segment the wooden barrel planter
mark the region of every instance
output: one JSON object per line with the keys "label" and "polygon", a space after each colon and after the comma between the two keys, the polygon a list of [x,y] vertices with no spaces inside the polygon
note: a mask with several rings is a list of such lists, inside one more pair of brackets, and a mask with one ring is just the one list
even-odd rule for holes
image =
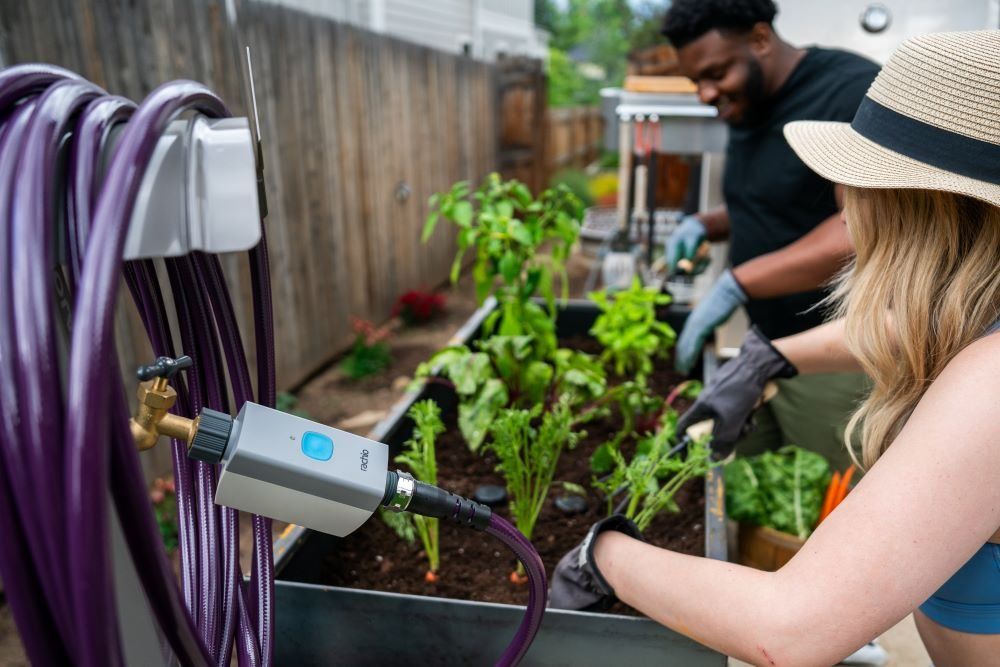
{"label": "wooden barrel planter", "polygon": [[794,535],[769,528],[750,524],[740,524],[738,541],[739,562],[744,565],[767,571],[777,571],[795,555],[806,541]]}

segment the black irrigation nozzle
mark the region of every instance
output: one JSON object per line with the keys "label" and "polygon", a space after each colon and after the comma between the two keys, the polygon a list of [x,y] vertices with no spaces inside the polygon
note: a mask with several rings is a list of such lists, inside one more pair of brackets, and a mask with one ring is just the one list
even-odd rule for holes
{"label": "black irrigation nozzle", "polygon": [[487,506],[437,487],[419,481],[404,473],[395,473],[390,471],[387,475],[387,487],[382,504],[394,511],[405,511],[424,516],[449,520],[455,523],[483,531],[489,526],[492,510]]}

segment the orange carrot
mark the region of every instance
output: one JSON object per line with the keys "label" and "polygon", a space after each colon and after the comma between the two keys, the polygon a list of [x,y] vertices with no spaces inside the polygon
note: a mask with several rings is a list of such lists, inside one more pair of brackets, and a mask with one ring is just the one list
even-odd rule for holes
{"label": "orange carrot", "polygon": [[832,477],[828,485],[817,524],[821,523],[831,511],[833,502],[834,495],[839,488],[840,478],[840,474],[838,470]]}
{"label": "orange carrot", "polygon": [[526,575],[522,575],[515,571],[510,573],[510,582],[516,585],[523,585],[527,583],[528,579]]}
{"label": "orange carrot", "polygon": [[435,583],[438,581],[439,577],[433,570],[428,570],[425,574],[425,582],[430,583]]}
{"label": "orange carrot", "polygon": [[843,501],[849,491],[849,484],[855,471],[855,466],[851,465],[849,469],[845,472],[841,481],[839,489],[834,501],[832,510]]}

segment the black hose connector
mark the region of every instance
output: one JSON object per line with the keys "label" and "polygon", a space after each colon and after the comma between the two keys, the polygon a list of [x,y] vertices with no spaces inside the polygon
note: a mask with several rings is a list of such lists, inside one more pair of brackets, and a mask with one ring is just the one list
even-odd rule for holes
{"label": "black hose connector", "polygon": [[387,487],[382,504],[397,511],[405,511],[424,516],[449,520],[455,523],[479,530],[485,530],[489,525],[492,511],[489,507],[432,485],[415,480],[406,476],[413,484],[412,494],[405,506],[398,503],[401,494],[397,493],[400,475],[390,471],[387,475]]}

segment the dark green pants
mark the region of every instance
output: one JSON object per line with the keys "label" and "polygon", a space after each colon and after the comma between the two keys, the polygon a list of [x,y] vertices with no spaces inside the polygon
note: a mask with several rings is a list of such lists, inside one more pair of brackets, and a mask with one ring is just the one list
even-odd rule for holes
{"label": "dark green pants", "polygon": [[738,455],[752,455],[791,444],[819,453],[829,460],[834,470],[843,470],[852,463],[843,438],[848,419],[868,391],[869,383],[863,374],[820,374],[816,375],[802,375],[786,380],[778,380],[779,391],[775,397],[755,413],[757,429],[738,442],[735,449]]}

